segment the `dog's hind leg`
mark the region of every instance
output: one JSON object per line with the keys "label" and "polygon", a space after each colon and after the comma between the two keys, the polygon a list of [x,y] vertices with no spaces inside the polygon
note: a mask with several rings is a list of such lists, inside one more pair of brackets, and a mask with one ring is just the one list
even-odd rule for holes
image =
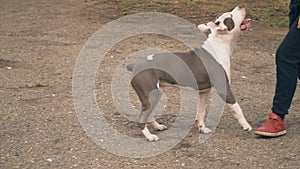
{"label": "dog's hind leg", "polygon": [[140,123],[144,123],[145,125],[144,130],[143,128],[142,132],[146,138],[150,141],[157,141],[158,139],[159,138],[155,135],[150,133],[150,132],[147,127],[147,123],[151,123],[151,124],[154,128],[158,130],[162,130],[166,129],[166,126],[158,124],[155,120],[153,116],[153,111],[158,102],[160,98],[162,93],[157,89],[153,89],[150,94],[148,98],[150,99],[148,100],[141,100],[142,102],[142,111],[138,119]]}
{"label": "dog's hind leg", "polygon": [[158,137],[155,135],[150,133],[150,132],[147,127],[147,123],[151,123],[156,127],[163,130],[164,126],[158,124],[153,117],[153,111],[159,100],[162,94],[157,88],[156,83],[151,82],[145,83],[142,84],[133,82],[132,85],[136,92],[139,97],[142,104],[142,110],[138,118],[139,126],[140,126],[145,137],[150,141],[157,141]]}
{"label": "dog's hind leg", "polygon": [[167,126],[160,124],[153,118],[153,122],[152,120],[151,124],[156,130],[161,131],[168,129],[167,128]]}
{"label": "dog's hind leg", "polygon": [[146,125],[145,123],[144,128],[142,131],[143,135],[145,136],[148,141],[157,141],[159,139],[158,136],[155,135],[150,133],[150,132],[147,127],[147,123]]}
{"label": "dog's hind leg", "polygon": [[[152,119],[150,120],[151,122],[152,127],[158,131],[162,131],[167,129],[167,126],[163,125],[158,123],[153,116],[153,114],[150,118]],[[158,99],[159,101],[162,96],[163,91],[164,93],[164,87],[161,87],[159,84],[158,82],[157,87],[160,92],[160,94]],[[155,107],[153,111],[156,111]]]}
{"label": "dog's hind leg", "polygon": [[198,123],[198,128],[200,133],[211,133],[211,130],[208,128],[206,128],[204,120],[205,118],[205,114],[206,110],[207,102],[210,92],[210,90],[206,90],[208,91],[200,92],[199,93],[199,100],[198,104],[196,120]]}
{"label": "dog's hind leg", "polygon": [[159,100],[161,96],[161,92],[157,89],[152,89],[151,92],[147,93],[147,95],[140,97],[140,99],[142,103],[142,110],[138,118],[138,122],[140,123],[144,123],[144,124],[153,122],[154,120],[153,115],[153,111]]}

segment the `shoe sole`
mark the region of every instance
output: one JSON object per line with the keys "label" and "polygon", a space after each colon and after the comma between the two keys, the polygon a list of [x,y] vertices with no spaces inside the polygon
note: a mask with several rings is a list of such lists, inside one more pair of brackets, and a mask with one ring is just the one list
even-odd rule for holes
{"label": "shoe sole", "polygon": [[275,133],[264,132],[260,131],[256,131],[255,134],[268,137],[276,137],[281,136],[286,134],[286,130],[283,131]]}

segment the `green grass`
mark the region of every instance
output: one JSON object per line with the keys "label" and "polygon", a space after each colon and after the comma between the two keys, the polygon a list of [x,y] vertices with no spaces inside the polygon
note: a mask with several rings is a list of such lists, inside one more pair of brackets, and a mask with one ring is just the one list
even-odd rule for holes
{"label": "green grass", "polygon": [[97,0],[101,4],[111,5],[116,11],[114,12],[119,12],[120,16],[125,13],[126,14],[130,14],[142,12],[161,12],[173,14],[190,20],[192,21],[202,19],[211,19],[215,17],[222,12],[227,11],[238,5],[242,4],[247,10],[249,17],[254,20],[267,23],[271,25],[282,26],[288,26],[288,17],[287,17],[289,10],[288,6],[290,1],[282,0]]}

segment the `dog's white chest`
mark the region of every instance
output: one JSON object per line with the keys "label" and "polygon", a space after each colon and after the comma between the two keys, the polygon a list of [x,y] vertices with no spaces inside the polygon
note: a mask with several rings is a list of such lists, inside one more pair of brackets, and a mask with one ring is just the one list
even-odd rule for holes
{"label": "dog's white chest", "polygon": [[211,43],[209,39],[201,46],[206,50],[215,58],[217,62],[223,66],[224,70],[225,70],[228,77],[230,80],[230,60],[231,50],[227,44],[220,43],[216,42]]}

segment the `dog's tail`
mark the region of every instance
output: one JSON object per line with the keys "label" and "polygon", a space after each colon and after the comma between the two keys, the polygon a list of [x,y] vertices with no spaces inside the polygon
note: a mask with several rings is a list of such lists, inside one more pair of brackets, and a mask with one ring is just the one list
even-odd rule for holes
{"label": "dog's tail", "polygon": [[132,72],[135,66],[135,64],[130,64],[128,65],[127,66],[127,70],[131,71]]}

